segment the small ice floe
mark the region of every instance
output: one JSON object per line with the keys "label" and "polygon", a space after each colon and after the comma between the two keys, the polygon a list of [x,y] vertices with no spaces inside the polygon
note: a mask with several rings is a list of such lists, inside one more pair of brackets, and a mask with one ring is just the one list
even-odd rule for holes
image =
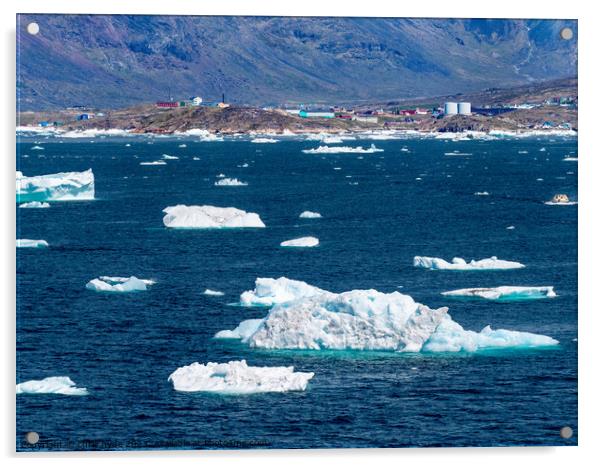
{"label": "small ice floe", "polygon": [[528,151],[526,150],[520,150],[519,149],[518,154],[528,154]]}
{"label": "small ice floe", "polygon": [[213,184],[216,186],[248,186],[248,183],[244,182],[241,181],[236,178],[223,178]]}
{"label": "small ice floe", "polygon": [[337,170],[342,170],[342,168],[340,167],[333,167],[333,169],[339,171]]}
{"label": "small ice floe", "polygon": [[292,247],[296,248],[307,247],[315,247],[319,245],[319,241],[318,238],[309,236],[307,237],[303,237],[289,240],[281,242],[280,245],[282,247]]}
{"label": "small ice floe", "polygon": [[191,159],[196,161],[200,160],[200,158],[196,156],[195,156]]}
{"label": "small ice floe", "polygon": [[239,166],[242,168],[248,168],[249,166],[249,164],[247,163],[243,163],[243,164]]}
{"label": "small ice floe", "polygon": [[441,293],[442,295],[452,297],[487,300],[504,302],[530,300],[537,299],[552,298],[557,296],[552,286],[531,287],[527,286],[501,286],[490,288],[471,288],[454,290]]}
{"label": "small ice floe", "polygon": [[445,152],[444,155],[447,156],[469,156],[473,154],[471,153],[463,152],[457,151],[459,150],[455,150],[452,152]]}
{"label": "small ice floe", "polygon": [[549,201],[545,202],[546,205],[575,205],[579,202],[575,201],[571,201],[567,194],[557,194]]}
{"label": "small ice floe", "polygon": [[148,286],[155,284],[154,280],[144,279],[139,279],[135,276],[127,277],[120,277],[102,276],[88,282],[86,285],[86,289],[100,292],[112,292],[121,293],[141,291],[146,291]]}
{"label": "small ice floe", "polygon": [[181,144],[177,146],[180,148],[185,148],[188,146],[185,144]]}
{"label": "small ice floe", "polygon": [[321,214],[317,212],[307,211],[303,211],[299,216],[299,218],[313,219],[318,218],[322,218],[322,216]]}
{"label": "small ice floe", "polygon": [[515,226],[511,225],[505,228],[508,230],[514,230],[515,228]]}
{"label": "small ice floe", "polygon": [[265,225],[258,214],[230,207],[223,208],[208,205],[198,206],[177,205],[167,207],[162,211],[166,214],[163,219],[164,226],[172,228],[264,228]]}
{"label": "small ice floe", "polygon": [[163,160],[155,160],[157,161],[144,162],[140,162],[139,165],[146,166],[153,166],[166,165],[166,162]]}
{"label": "small ice floe", "polygon": [[405,152],[409,152],[409,149],[406,147],[402,147],[400,150],[400,151]]}
{"label": "small ice floe", "polygon": [[309,154],[328,154],[351,153],[369,153],[384,152],[384,150],[378,148],[373,144],[368,148],[364,148],[361,146],[354,147],[348,146],[319,146],[318,148],[310,149],[306,149],[301,152]]}
{"label": "small ice floe", "polygon": [[260,144],[265,144],[276,143],[279,141],[278,140],[270,138],[263,138],[259,137],[261,138],[256,138],[252,140],[251,139],[251,143]]}
{"label": "small ice floe", "polygon": [[47,241],[43,240],[21,239],[17,239],[16,242],[16,247],[19,248],[44,248],[49,247],[49,245]]}
{"label": "small ice floe", "polygon": [[16,394],[50,394],[73,395],[88,395],[87,389],[85,388],[76,387],[76,384],[69,377],[61,376],[55,376],[51,377],[48,377],[41,380],[32,380],[20,383],[16,385]]}
{"label": "small ice floe", "polygon": [[125,147],[131,147],[131,145],[132,144],[129,143],[125,144]]}
{"label": "small ice floe", "polygon": [[563,158],[563,161],[568,162],[578,162],[578,158],[576,157],[567,156]]}
{"label": "small ice floe", "polygon": [[221,173],[217,175],[216,174],[216,178],[225,178],[226,176],[225,174]]}
{"label": "small ice floe", "polygon": [[38,145],[31,147],[30,150],[44,150],[44,148]]}
{"label": "small ice floe", "polygon": [[323,142],[326,144],[337,144],[342,143],[344,142],[343,138],[342,138],[338,136],[328,136],[324,138],[322,142]]}
{"label": "small ice floe", "polygon": [[545,180],[542,178],[537,178],[536,181],[541,182]]}
{"label": "small ice floe", "polygon": [[305,282],[296,280],[289,279],[285,277],[281,277],[277,279],[269,278],[257,278],[255,282],[255,286],[254,290],[249,290],[242,293],[240,297],[240,304],[243,306],[270,306],[277,304],[295,300],[300,298],[318,295],[326,292],[320,288],[310,285]]}
{"label": "small ice floe", "polygon": [[224,292],[210,289],[207,288],[203,293],[204,295],[213,296],[224,296]]}
{"label": "small ice floe", "polygon": [[435,270],[458,270],[462,271],[483,270],[502,270],[524,268],[526,265],[517,262],[501,260],[494,256],[476,261],[472,260],[467,263],[463,258],[453,258],[451,263],[443,259],[423,256],[415,256],[413,262],[414,266]]}
{"label": "small ice floe", "polygon": [[489,196],[490,194],[489,192],[485,191],[481,192],[475,192],[474,195],[477,196]]}
{"label": "small ice floe", "polygon": [[44,201],[59,201],[90,200],[94,200],[94,175],[91,169],[81,172],[67,172],[29,177],[25,176],[20,172],[16,172],[16,198],[17,202]]}
{"label": "small ice floe", "polygon": [[545,149],[547,148],[543,147],[539,149],[540,152],[544,152],[547,150]]}
{"label": "small ice floe", "polygon": [[50,208],[50,204],[45,202],[33,201],[29,202],[26,202],[19,205],[19,208]]}
{"label": "small ice floe", "polygon": [[162,154],[162,158],[165,160],[176,160],[180,158],[178,156],[174,156],[167,154]]}
{"label": "small ice floe", "polygon": [[248,366],[245,360],[222,363],[209,362],[205,365],[197,362],[177,369],[167,379],[172,382],[175,390],[185,392],[207,392],[234,395],[240,395],[260,393],[298,391],[304,391],[309,381],[314,376],[314,372],[295,372],[293,366],[285,367],[260,367]]}
{"label": "small ice floe", "polygon": [[[395,292],[386,294],[373,290],[354,290],[338,294],[323,291],[287,301],[271,308],[263,319],[252,319],[241,322],[235,329],[218,332],[214,338],[239,338],[242,343],[252,348],[275,349],[330,350],[374,350],[404,352],[472,352],[494,349],[513,348],[537,348],[557,345],[559,341],[544,335],[502,329],[494,330],[488,325],[479,332],[466,330],[449,316],[447,307],[432,309],[414,301],[411,296]],[[309,289],[316,288],[302,282]]]}

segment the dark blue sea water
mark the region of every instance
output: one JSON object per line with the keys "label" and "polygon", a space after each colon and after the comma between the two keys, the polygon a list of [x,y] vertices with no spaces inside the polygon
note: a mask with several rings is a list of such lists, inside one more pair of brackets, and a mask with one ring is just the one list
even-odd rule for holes
{"label": "dark blue sea water", "polygon": [[[446,142],[441,140],[374,141],[385,152],[374,154],[308,155],[300,150],[318,146],[315,142],[285,141],[274,144],[253,144],[243,141],[208,143],[170,139],[146,139],[47,140],[20,139],[17,168],[28,175],[93,169],[96,179],[96,201],[53,203],[51,209],[17,209],[17,238],[46,239],[49,249],[17,249],[17,382],[65,374],[90,392],[89,396],[17,395],[17,449],[27,449],[22,436],[29,431],[39,432],[41,449],[422,447],[428,446],[576,445],[577,433],[577,206],[548,206],[543,203],[558,192],[577,197],[577,163],[563,161],[563,156],[577,153],[577,139],[539,139]],[[218,330],[234,328],[241,320],[265,316],[265,309],[230,306],[242,291],[253,288],[256,277],[295,278],[334,292],[373,288],[385,292],[400,291],[429,306],[449,305],[452,318],[468,329],[480,331],[486,325],[549,335],[561,343],[554,349],[494,351],[477,354],[399,354],[360,352],[271,351],[250,349],[237,342],[212,340]],[[250,365],[291,365],[316,374],[305,392],[235,396],[178,393],[166,379],[175,368],[195,362],[224,362],[245,358]],[[162,226],[162,208],[180,203],[231,206],[259,213],[268,228],[214,231],[172,230]],[[442,297],[440,292],[469,286],[554,285],[558,298],[514,303],[460,301]],[[489,272],[428,271],[411,266],[414,255],[479,259],[494,255],[528,265],[522,270]],[[136,276],[158,280],[148,292],[118,295],[87,291],[84,284],[100,275]],[[282,240],[308,235],[320,238],[319,248],[289,250],[277,247]],[[220,172],[250,183],[247,187],[227,188],[212,185]],[[181,157],[162,166],[140,166],[139,162],[157,159],[164,153]],[[316,221],[297,218],[303,210],[319,211],[324,217]],[[572,427],[575,435],[566,441],[558,435],[563,425]],[[226,292],[222,298],[202,295],[206,287]],[[35,141],[43,143],[44,151],[30,151]],[[453,150],[472,155],[445,156]]]}

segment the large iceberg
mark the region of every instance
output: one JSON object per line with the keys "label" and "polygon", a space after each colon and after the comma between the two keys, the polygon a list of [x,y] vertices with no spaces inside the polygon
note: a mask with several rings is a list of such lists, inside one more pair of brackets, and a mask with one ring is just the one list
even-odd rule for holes
{"label": "large iceberg", "polygon": [[166,214],[163,219],[164,226],[173,228],[264,228],[265,225],[258,214],[249,212],[231,207],[225,208],[206,205],[198,206],[177,205],[167,207],[162,211]]}
{"label": "large iceberg", "polygon": [[474,288],[460,289],[451,291],[443,292],[442,295],[452,297],[481,299],[497,301],[514,301],[538,299],[548,298],[552,298],[557,296],[552,286],[542,286],[538,287],[524,286],[501,286],[489,288]]}
{"label": "large iceberg", "polygon": [[317,212],[307,211],[303,211],[299,216],[299,218],[313,219],[318,218],[322,218],[322,216],[321,214]]}
{"label": "large iceberg", "polygon": [[413,300],[410,296],[395,292],[387,294],[372,290],[355,290],[338,294],[317,289],[303,282],[296,282],[297,287],[303,289],[298,283],[302,283],[310,292],[304,298],[298,293],[291,293],[293,299],[285,299],[271,309],[265,318],[242,321],[235,330],[218,332],[214,338],[240,338],[242,342],[252,347],[270,349],[295,349],[374,350],[408,352],[474,351],[498,348],[512,348],[554,346],[559,342],[547,336],[507,330],[492,330],[488,325],[480,333],[464,329],[449,316],[447,307],[432,309]]}
{"label": "large iceberg", "polygon": [[155,284],[154,280],[140,279],[134,276],[129,277],[120,277],[102,276],[88,282],[86,285],[86,289],[100,292],[111,292],[122,293],[140,291],[146,291],[148,286]]}
{"label": "large iceberg", "polygon": [[423,256],[415,256],[413,262],[414,266],[435,270],[459,270],[463,271],[482,270],[502,270],[523,268],[526,266],[518,262],[509,261],[505,260],[501,260],[494,256],[476,261],[472,260],[467,263],[463,258],[453,258],[451,263],[443,259]]}
{"label": "large iceberg", "polygon": [[310,379],[314,376],[314,372],[295,372],[293,367],[260,367],[248,366],[245,360],[222,363],[209,362],[205,365],[197,362],[177,369],[167,379],[172,382],[175,390],[185,392],[207,392],[236,395],[275,392],[300,391],[305,390]]}
{"label": "large iceberg", "polygon": [[319,239],[314,237],[309,236],[307,237],[303,237],[289,240],[281,242],[280,245],[282,247],[293,247],[297,248],[304,247],[315,247],[319,245]]}
{"label": "large iceberg", "polygon": [[63,376],[55,376],[51,377],[48,377],[41,380],[32,380],[25,382],[16,385],[16,394],[50,394],[73,395],[87,395],[88,393],[86,388],[76,387],[76,384],[69,377]]}
{"label": "large iceberg", "polygon": [[45,248],[49,246],[48,242],[44,240],[21,239],[17,239],[16,242],[16,247],[19,248]]}
{"label": "large iceberg", "polygon": [[23,175],[20,171],[16,172],[16,198],[17,202],[48,201],[94,200],[94,175],[91,169],[81,172],[68,172],[28,177]]}
{"label": "large iceberg", "polygon": [[255,282],[255,289],[243,292],[240,297],[240,304],[244,306],[270,306],[277,304],[295,300],[301,298],[309,297],[325,293],[326,291],[302,281],[294,280],[283,277],[277,279],[269,278],[257,278]]}
{"label": "large iceberg", "polygon": [[328,154],[351,153],[358,153],[362,154],[369,153],[383,152],[385,150],[377,148],[373,143],[369,148],[364,148],[361,146],[354,147],[348,146],[319,146],[318,148],[310,149],[306,149],[301,152],[309,154]]}

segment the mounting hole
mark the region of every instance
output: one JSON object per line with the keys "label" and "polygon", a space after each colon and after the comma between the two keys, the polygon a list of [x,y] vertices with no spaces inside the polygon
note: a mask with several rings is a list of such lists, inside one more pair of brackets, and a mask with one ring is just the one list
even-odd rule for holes
{"label": "mounting hole", "polygon": [[32,22],[27,25],[27,32],[32,35],[34,35],[38,34],[39,30],[39,26],[36,22]]}
{"label": "mounting hole", "polygon": [[567,40],[571,40],[573,37],[573,31],[571,28],[565,27],[560,31],[560,35],[562,39]]}
{"label": "mounting hole", "polygon": [[38,443],[40,438],[38,433],[33,431],[31,432],[26,433],[25,438],[25,439],[29,444],[34,445]]}
{"label": "mounting hole", "polygon": [[573,435],[573,431],[571,427],[565,426],[560,431],[560,436],[564,439],[568,439],[572,437]]}

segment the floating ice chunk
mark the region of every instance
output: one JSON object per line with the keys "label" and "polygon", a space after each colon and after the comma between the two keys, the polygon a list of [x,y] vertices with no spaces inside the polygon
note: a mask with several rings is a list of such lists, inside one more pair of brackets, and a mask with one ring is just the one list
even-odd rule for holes
{"label": "floating ice chunk", "polygon": [[31,150],[44,150],[44,147],[42,147],[38,145],[31,147],[30,151]]}
{"label": "floating ice chunk", "polygon": [[578,158],[576,157],[572,157],[568,156],[563,158],[563,161],[568,162],[578,162]]}
{"label": "floating ice chunk", "polygon": [[154,280],[140,279],[134,276],[128,277],[118,277],[102,276],[88,282],[86,285],[86,289],[100,292],[113,292],[122,293],[140,291],[146,291],[148,285],[152,285],[156,282],[152,281]]}
{"label": "floating ice chunk", "polygon": [[235,395],[274,392],[301,391],[305,390],[310,379],[314,376],[314,372],[295,372],[293,367],[258,367],[248,366],[245,360],[240,360],[221,364],[210,362],[205,365],[196,362],[190,365],[179,368],[170,375],[168,380],[172,382],[175,390],[186,392],[208,392]]}
{"label": "floating ice chunk", "polygon": [[514,230],[515,228],[516,227],[512,225],[505,228],[508,230]]}
{"label": "floating ice chunk", "polygon": [[559,343],[548,336],[505,330],[492,331],[488,326],[481,333],[465,330],[447,314],[448,308],[432,309],[414,301],[410,296],[395,292],[387,294],[372,290],[357,290],[336,294],[321,290],[323,292],[285,301],[273,307],[265,318],[243,321],[235,330],[218,332],[214,338],[240,338],[241,342],[252,347],[271,349],[335,349],[378,350],[412,352],[426,351],[474,351],[493,348],[503,348],[551,346]]}
{"label": "floating ice chunk", "polygon": [[77,130],[69,131],[62,133],[57,133],[57,137],[68,138],[93,138],[97,136],[129,136],[132,134],[128,130],[124,130],[115,128],[109,129],[102,129],[90,128],[92,129],[81,130]]}
{"label": "floating ice chunk", "polygon": [[224,292],[210,289],[205,289],[204,293],[203,293],[204,295],[213,296],[224,296]]}
{"label": "floating ice chunk", "polygon": [[241,181],[236,178],[222,178],[214,183],[215,186],[248,186],[248,183],[244,182]]}
{"label": "floating ice chunk", "polygon": [[196,161],[200,160],[200,157],[196,156],[195,155],[192,159]]}
{"label": "floating ice chunk", "polygon": [[176,160],[180,158],[178,156],[174,156],[167,154],[162,154],[162,158],[165,160]]}
{"label": "floating ice chunk", "polygon": [[270,138],[256,138],[252,140],[251,139],[251,143],[261,144],[261,143],[265,144],[266,143],[277,143],[278,141],[278,140]]}
{"label": "floating ice chunk", "polygon": [[474,288],[460,289],[451,291],[443,292],[442,295],[447,296],[465,298],[472,298],[499,301],[516,301],[537,299],[552,298],[557,296],[552,286],[533,287],[525,286],[501,286],[490,288]]}
{"label": "floating ice chunk", "polygon": [[255,282],[255,289],[243,292],[240,297],[240,303],[244,306],[269,306],[319,294],[326,293],[326,291],[302,281],[294,280],[283,277],[277,279],[267,278],[257,278]]}
{"label": "floating ice chunk", "polygon": [[335,136],[327,136],[329,137],[325,137],[322,141],[323,142],[326,144],[334,144],[343,143],[344,141],[341,137]]}
{"label": "floating ice chunk", "polygon": [[166,165],[166,162],[163,160],[158,160],[156,161],[144,162],[140,162],[140,165],[145,166],[151,166]]}
{"label": "floating ice chunk", "polygon": [[552,200],[544,202],[546,205],[555,206],[568,206],[577,205],[578,203],[578,201],[559,201]]}
{"label": "floating ice chunk", "polygon": [[315,247],[319,245],[319,239],[314,237],[309,236],[307,237],[303,237],[289,240],[281,242],[280,245],[282,247]]}
{"label": "floating ice chunk", "polygon": [[488,196],[490,195],[489,192],[485,191],[481,192],[475,192],[474,195],[479,196]]}
{"label": "floating ice chunk", "polygon": [[371,153],[382,152],[385,150],[377,148],[373,143],[370,147],[365,149],[361,146],[354,147],[348,146],[319,146],[318,148],[310,149],[306,149],[301,152],[309,154],[327,154],[350,153]]}
{"label": "floating ice chunk", "polygon": [[68,172],[28,177],[24,176],[21,172],[16,172],[16,198],[17,202],[43,201],[60,201],[83,200],[90,200],[94,199],[94,176],[92,170],[90,169],[83,172]]}
{"label": "floating ice chunk", "polygon": [[88,395],[87,389],[85,388],[76,387],[74,382],[68,377],[62,376],[56,376],[52,377],[48,377],[41,380],[32,380],[25,382],[16,385],[16,394],[50,394],[73,395]]}
{"label": "floating ice chunk", "polygon": [[299,216],[299,218],[307,218],[309,219],[322,218],[321,214],[317,212],[307,211],[303,211]]}
{"label": "floating ice chunk", "polygon": [[463,258],[453,258],[451,263],[443,259],[423,256],[416,256],[414,259],[414,266],[436,270],[498,270],[524,268],[526,266],[518,262],[501,260],[494,256],[490,258],[482,259],[477,261],[473,260],[468,263]]}
{"label": "floating ice chunk", "polygon": [[48,242],[44,240],[21,239],[17,239],[16,242],[16,247],[19,248],[45,248],[49,246]]}
{"label": "floating ice chunk", "polygon": [[166,214],[163,219],[164,226],[173,228],[264,228],[265,225],[258,214],[249,212],[231,207],[224,208],[207,205],[199,206],[176,205],[167,207],[162,211]]}
{"label": "floating ice chunk", "polygon": [[181,144],[177,147],[181,148],[185,148],[188,146],[185,144]]}
{"label": "floating ice chunk", "polygon": [[19,208],[49,208],[50,204],[45,202],[33,201],[29,202],[23,203],[19,205]]}

